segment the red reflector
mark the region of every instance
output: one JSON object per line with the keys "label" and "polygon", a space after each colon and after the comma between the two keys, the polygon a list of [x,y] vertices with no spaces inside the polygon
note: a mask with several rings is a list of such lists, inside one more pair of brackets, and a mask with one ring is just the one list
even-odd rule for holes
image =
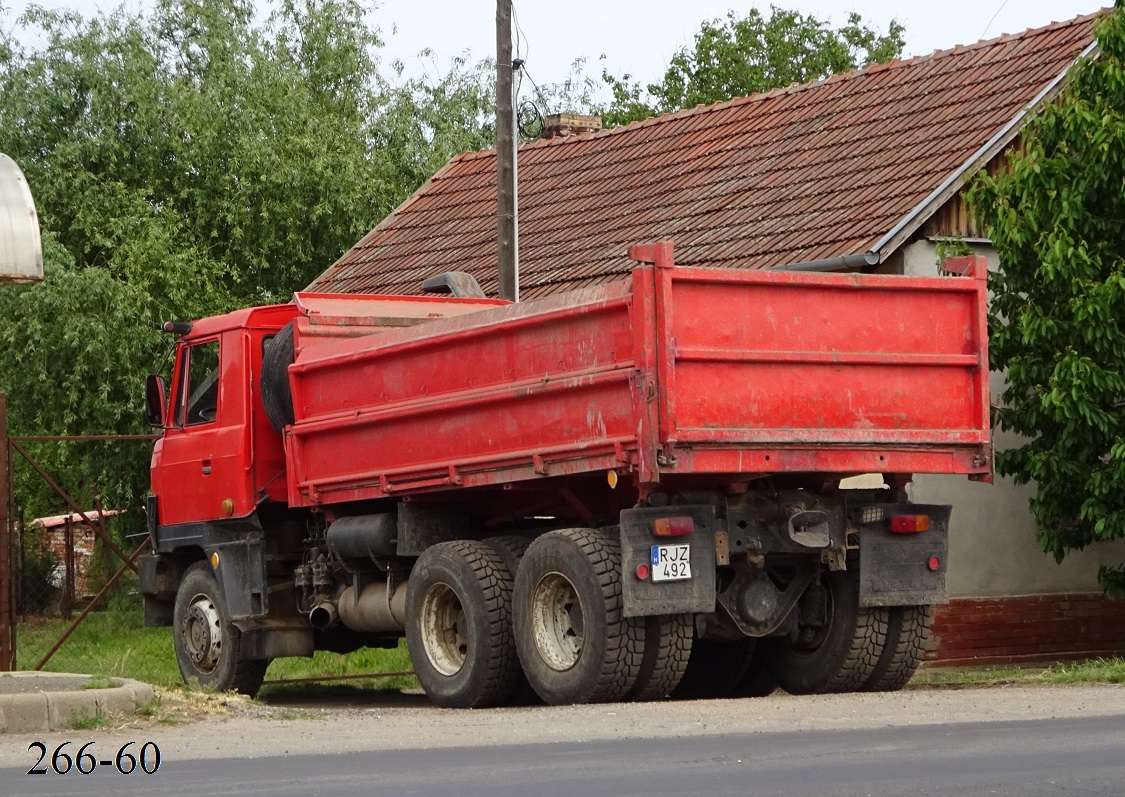
{"label": "red reflector", "polygon": [[671,518],[659,518],[654,521],[653,528],[653,533],[657,536],[663,537],[674,536],[685,536],[694,533],[694,523],[692,518],[688,517],[673,517]]}
{"label": "red reflector", "polygon": [[924,531],[930,529],[930,518],[925,515],[901,515],[889,517],[891,531],[897,533],[911,533]]}
{"label": "red reflector", "polygon": [[936,571],[939,569],[941,562],[938,556],[932,556],[928,561],[928,566],[931,571]]}
{"label": "red reflector", "polygon": [[649,568],[646,564],[641,564],[637,566],[635,573],[638,580],[646,580],[649,575]]}

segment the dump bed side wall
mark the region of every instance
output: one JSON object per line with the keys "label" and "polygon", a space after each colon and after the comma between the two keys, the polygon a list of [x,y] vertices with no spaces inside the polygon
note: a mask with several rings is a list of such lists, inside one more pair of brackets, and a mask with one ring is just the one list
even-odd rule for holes
{"label": "dump bed side wall", "polygon": [[299,504],[327,503],[385,496],[413,490],[489,484],[617,465],[622,451],[635,447],[633,395],[634,358],[628,285],[622,283],[529,304],[483,311],[459,318],[435,320],[409,329],[390,330],[367,339],[325,341],[301,354],[290,370],[296,423],[288,434],[290,501]]}
{"label": "dump bed side wall", "polygon": [[573,475],[608,469],[637,472],[640,483],[655,483],[668,474],[733,474],[788,471],[988,473],[987,389],[983,279],[770,273],[659,267],[635,269],[629,281],[354,339],[326,340],[300,353],[290,372],[296,422],[286,436],[290,503],[310,505]]}
{"label": "dump bed side wall", "polygon": [[662,320],[669,345],[660,388],[663,437],[677,449],[676,469],[694,472],[736,469],[741,472],[791,470],[986,473],[989,437],[984,279],[664,269]]}

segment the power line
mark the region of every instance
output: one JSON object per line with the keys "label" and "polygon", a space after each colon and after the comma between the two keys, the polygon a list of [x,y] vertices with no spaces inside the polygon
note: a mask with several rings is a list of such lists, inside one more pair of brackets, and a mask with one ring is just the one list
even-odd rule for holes
{"label": "power line", "polygon": [[983,40],[992,24],[1002,11],[1007,4],[1009,0],[1003,0],[1003,1],[999,8],[992,17],[983,32],[979,37],[979,39]]}

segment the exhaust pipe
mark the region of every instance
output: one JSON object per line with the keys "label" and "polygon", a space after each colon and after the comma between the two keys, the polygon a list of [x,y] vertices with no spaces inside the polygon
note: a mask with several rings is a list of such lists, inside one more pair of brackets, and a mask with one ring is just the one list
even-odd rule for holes
{"label": "exhaust pipe", "polygon": [[309,614],[309,621],[313,628],[323,631],[328,629],[337,624],[339,620],[339,616],[336,604],[330,601],[326,601],[319,604],[312,609]]}

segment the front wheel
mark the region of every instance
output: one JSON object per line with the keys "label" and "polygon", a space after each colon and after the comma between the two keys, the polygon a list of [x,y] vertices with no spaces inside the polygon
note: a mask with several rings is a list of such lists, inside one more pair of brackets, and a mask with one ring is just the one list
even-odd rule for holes
{"label": "front wheel", "polygon": [[257,693],[262,683],[269,662],[265,660],[240,660],[241,633],[231,622],[217,581],[208,562],[199,562],[188,568],[181,582],[175,599],[173,620],[174,646],[178,665],[184,681],[212,691],[235,691],[251,696]]}

